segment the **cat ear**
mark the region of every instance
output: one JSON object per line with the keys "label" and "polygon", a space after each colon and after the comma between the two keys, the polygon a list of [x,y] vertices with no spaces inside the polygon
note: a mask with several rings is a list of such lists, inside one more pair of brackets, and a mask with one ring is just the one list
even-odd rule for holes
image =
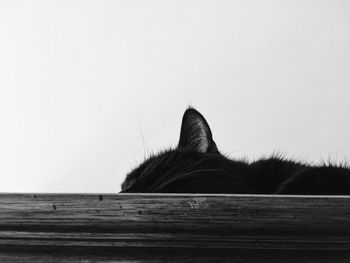
{"label": "cat ear", "polygon": [[212,152],[219,152],[216,145],[212,138],[212,134],[209,126],[207,122],[203,116],[196,110],[192,108],[188,108],[185,112],[183,116],[179,142],[178,147],[181,148],[191,148],[199,152],[205,153]]}

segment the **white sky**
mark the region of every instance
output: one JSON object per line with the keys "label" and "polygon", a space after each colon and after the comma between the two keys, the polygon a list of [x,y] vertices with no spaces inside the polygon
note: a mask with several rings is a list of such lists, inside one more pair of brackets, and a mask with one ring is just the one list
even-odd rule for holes
{"label": "white sky", "polygon": [[144,159],[145,154],[177,144],[183,110],[190,104],[197,107],[205,116],[210,124],[219,149],[233,157],[247,156],[252,158],[278,150],[288,156],[313,161],[325,159],[350,160],[350,1],[243,0],[239,1],[213,0],[147,0],[19,1],[1,0],[0,8],[0,192],[117,192],[126,173]]}

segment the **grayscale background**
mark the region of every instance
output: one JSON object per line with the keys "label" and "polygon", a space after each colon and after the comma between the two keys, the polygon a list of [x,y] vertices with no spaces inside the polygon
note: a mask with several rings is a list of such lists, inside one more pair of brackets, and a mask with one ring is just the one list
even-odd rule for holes
{"label": "grayscale background", "polygon": [[32,1],[0,0],[0,192],[118,192],[126,173],[151,153],[177,144],[182,114],[188,105],[193,105],[207,118],[219,149],[233,158],[245,156],[251,159],[278,151],[289,157],[316,163],[323,160],[346,161],[350,159],[350,0],[309,0],[305,1],[277,0],[219,0],[82,0]]}

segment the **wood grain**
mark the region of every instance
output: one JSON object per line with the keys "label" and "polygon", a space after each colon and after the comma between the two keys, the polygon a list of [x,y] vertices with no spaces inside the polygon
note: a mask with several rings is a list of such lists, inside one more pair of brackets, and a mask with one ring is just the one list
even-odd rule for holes
{"label": "wood grain", "polygon": [[28,244],[42,246],[142,247],[185,248],[236,248],[259,249],[287,249],[350,250],[350,197],[270,196],[234,195],[129,194],[102,195],[40,194],[1,194],[0,199],[0,245],[24,245]]}
{"label": "wood grain", "polygon": [[[303,255],[313,252],[345,253],[346,256],[338,256],[331,261],[341,261],[350,258],[350,196],[283,196],[261,195],[211,195],[189,194],[120,194],[98,195],[76,194],[0,194],[0,262],[22,262],[21,258],[31,258],[39,256],[27,252],[48,251],[53,249],[63,249],[67,251],[73,248],[88,252],[104,249],[116,251],[121,255],[120,251],[126,250],[131,251],[141,250],[140,256],[143,260],[149,258],[147,251],[173,250],[166,255],[181,258],[177,262],[184,262],[184,255],[192,254],[192,258],[201,257],[209,260],[213,254],[213,260],[224,260],[233,256],[225,256],[227,252],[235,253],[247,250],[256,253],[260,251],[278,251],[281,260],[288,253]],[[71,262],[77,262],[82,258],[63,253],[63,258],[69,257]],[[307,262],[315,262],[321,259],[313,253]],[[49,257],[58,258],[55,251],[43,258],[50,262]],[[25,254],[18,254],[16,248],[25,250]],[[245,255],[245,262],[252,262],[250,258]],[[119,262],[114,259],[108,258],[107,262]],[[197,249],[202,251],[198,254],[194,253]],[[99,257],[99,261],[106,257]]]}

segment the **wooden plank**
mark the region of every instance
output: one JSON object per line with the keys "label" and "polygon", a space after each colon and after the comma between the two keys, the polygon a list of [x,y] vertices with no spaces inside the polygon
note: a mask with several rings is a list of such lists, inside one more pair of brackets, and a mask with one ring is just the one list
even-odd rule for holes
{"label": "wooden plank", "polygon": [[116,248],[160,248],[183,249],[249,249],[260,250],[265,249],[350,251],[350,196],[280,196],[258,195],[223,195],[179,194],[115,194],[111,195],[45,194],[0,194],[0,247],[18,246],[55,247]]}
{"label": "wooden plank", "polygon": [[253,251],[249,250],[244,252],[238,251],[233,252],[201,251],[165,250],[135,251],[135,249],[116,253],[101,251],[103,252],[93,253],[87,252],[86,250],[69,254],[65,251],[59,251],[47,253],[40,253],[36,252],[28,253],[24,253],[4,252],[0,254],[0,263],[7,263],[33,262],[40,263],[62,262],[81,263],[88,263],[97,262],[101,263],[138,262],[219,262],[245,262],[243,263],[260,262],[266,263],[275,262],[298,263],[302,262],[313,263],[321,263],[338,262],[349,263],[349,254],[345,253],[316,252],[294,251]]}
{"label": "wooden plank", "polygon": [[305,253],[301,251],[296,252],[290,251],[284,251],[283,253],[279,251],[263,251],[235,252],[222,252],[188,251],[177,251],[169,250],[163,251],[155,250],[139,252],[134,249],[131,251],[124,251],[120,253],[109,252],[97,253],[90,253],[85,251],[78,253],[68,253],[61,251],[46,253],[40,253],[36,252],[28,253],[22,253],[5,252],[0,254],[0,263],[34,262],[38,263],[41,262],[45,263],[58,262],[85,263],[100,262],[98,263],[141,262],[221,262],[245,262],[243,263],[260,262],[266,263],[275,262],[298,263],[302,262],[313,263],[321,263],[338,262],[349,263],[349,254],[343,253],[337,253],[311,252]]}

